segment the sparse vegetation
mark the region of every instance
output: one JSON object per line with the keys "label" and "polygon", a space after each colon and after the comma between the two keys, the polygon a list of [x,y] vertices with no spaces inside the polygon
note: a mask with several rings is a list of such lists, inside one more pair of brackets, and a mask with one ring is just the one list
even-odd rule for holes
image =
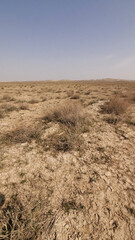
{"label": "sparse vegetation", "polygon": [[8,95],[4,95],[2,98],[2,100],[4,100],[8,102],[10,101],[14,101],[16,100],[12,97]]}
{"label": "sparse vegetation", "polygon": [[87,91],[83,94],[88,95],[90,94],[90,90]]}
{"label": "sparse vegetation", "polygon": [[40,136],[40,132],[36,129],[34,127],[28,126],[30,127],[19,127],[13,130],[8,132],[1,137],[1,142],[4,143],[8,144],[13,143],[22,143],[29,142],[33,139],[38,140]]}
{"label": "sparse vegetation", "polygon": [[1,108],[1,110],[2,108],[4,112],[10,112],[18,110],[18,108],[16,106],[8,104],[3,104],[0,106]]}
{"label": "sparse vegetation", "polygon": [[62,132],[58,132],[51,135],[44,141],[44,148],[47,150],[52,150],[52,149],[58,152],[65,152],[73,150],[79,150],[83,142],[80,136],[74,131],[73,131],[70,129],[64,128],[66,129],[62,129]]}
{"label": "sparse vegetation", "polygon": [[21,104],[19,107],[20,110],[28,110],[28,105],[26,104]]}
{"label": "sparse vegetation", "polygon": [[5,207],[1,210],[0,215],[0,239],[5,240],[26,240],[31,239],[35,240],[39,238],[44,231],[47,238],[48,233],[53,225],[53,222],[55,219],[52,212],[43,213],[44,203],[42,199],[42,203],[38,200],[34,201],[31,199],[26,202],[25,202],[16,194],[15,194],[10,197],[9,201],[6,202]]}
{"label": "sparse vegetation", "polygon": [[135,93],[132,93],[128,95],[129,102],[130,101],[134,103],[135,103]]}
{"label": "sparse vegetation", "polygon": [[[117,81],[48,81],[43,82],[35,82],[1,83],[0,116],[0,222],[0,240],[26,240],[91,239],[119,239],[119,237],[129,239],[133,239],[134,237],[132,224],[135,216],[133,179],[134,175],[134,144],[135,112],[133,95],[135,87],[135,82]],[[79,95],[80,99],[71,99],[75,94]],[[36,101],[36,104],[29,104],[30,99]],[[12,97],[16,98],[14,102],[8,102]],[[1,98],[6,95],[10,96],[11,98],[7,97]],[[115,99],[111,96],[115,94]]]}
{"label": "sparse vegetation", "polygon": [[0,110],[0,119],[4,117],[3,111]]}
{"label": "sparse vegetation", "polygon": [[44,102],[48,100],[46,99],[48,98],[44,97],[42,98],[42,102]]}
{"label": "sparse vegetation", "polygon": [[129,103],[125,100],[121,99],[123,98],[116,97],[112,97],[108,102],[103,105],[105,106],[102,106],[102,110],[104,113],[108,113],[109,114],[113,113],[117,115],[119,115],[125,113],[128,107],[129,107]]}
{"label": "sparse vegetation", "polygon": [[28,102],[31,104],[39,103],[38,102],[38,100],[34,99],[32,99]]}
{"label": "sparse vegetation", "polygon": [[76,126],[84,117],[83,113],[83,109],[82,105],[78,102],[76,102],[68,101],[60,105],[56,108],[52,109],[47,113],[45,115],[43,118],[44,120],[49,122],[52,121],[56,121],[63,124],[67,125]]}
{"label": "sparse vegetation", "polygon": [[75,201],[75,200],[66,201],[65,198],[62,202],[62,207],[66,213],[69,213],[70,210],[76,210],[77,209],[77,205]]}
{"label": "sparse vegetation", "polygon": [[74,94],[76,95],[71,96],[71,99],[79,99],[80,98],[79,94]]}

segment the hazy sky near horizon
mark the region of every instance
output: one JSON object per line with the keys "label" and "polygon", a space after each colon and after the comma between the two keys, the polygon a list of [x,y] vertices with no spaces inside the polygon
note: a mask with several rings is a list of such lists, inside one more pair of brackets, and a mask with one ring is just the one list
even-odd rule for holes
{"label": "hazy sky near horizon", "polygon": [[0,0],[0,81],[16,81],[62,79],[80,79],[115,78],[128,79],[135,80],[135,0],[24,0],[20,1],[16,0]]}

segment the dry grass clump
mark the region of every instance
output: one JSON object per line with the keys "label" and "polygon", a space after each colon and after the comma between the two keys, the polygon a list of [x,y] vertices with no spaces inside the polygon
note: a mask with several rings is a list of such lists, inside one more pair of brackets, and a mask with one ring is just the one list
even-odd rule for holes
{"label": "dry grass clump", "polygon": [[20,104],[19,107],[20,110],[28,110],[28,105],[26,104]]}
{"label": "dry grass clump", "polygon": [[45,212],[45,207],[44,200],[40,201],[40,199],[34,201],[31,199],[24,201],[16,194],[15,194],[10,197],[9,201],[6,202],[4,208],[1,209],[0,214],[0,239],[5,240],[34,240],[41,239],[42,232],[43,233],[44,233],[46,237],[47,235],[53,226],[54,222],[55,222],[55,218],[52,212]]}
{"label": "dry grass clump", "polygon": [[130,125],[135,126],[135,115],[134,114],[130,114],[126,116],[125,121],[126,123]]}
{"label": "dry grass clump", "polygon": [[79,150],[83,150],[81,146],[83,146],[82,143],[83,143],[81,134],[85,132],[89,131],[89,126],[90,124],[88,118],[84,115],[84,111],[83,107],[80,102],[67,101],[64,103],[59,105],[57,109],[53,109],[48,112],[44,117],[43,119],[47,122],[51,122],[51,121],[60,123],[59,124],[59,131],[49,136],[44,142],[44,146],[45,150],[49,150],[52,149],[57,151],[58,152],[62,151],[63,152],[71,151],[73,150],[77,151]]}
{"label": "dry grass clump", "polygon": [[8,104],[3,104],[0,106],[1,108],[1,110],[2,108],[4,112],[10,112],[18,110],[18,108],[16,106]]}
{"label": "dry grass clump", "polygon": [[70,210],[78,210],[78,211],[83,209],[84,207],[81,203],[79,204],[78,205],[74,199],[72,199],[68,201],[65,199],[63,199],[62,204],[62,209],[66,212],[64,213],[69,213]]}
{"label": "dry grass clump", "polygon": [[130,95],[128,95],[129,102],[130,101],[134,103],[135,103],[135,93],[131,93]]}
{"label": "dry grass clump", "polygon": [[44,141],[44,146],[45,150],[53,150],[59,152],[66,152],[74,150],[80,150],[80,148],[83,142],[82,141],[81,137],[76,132],[76,131],[71,130],[67,128],[64,128],[62,132],[58,132],[51,135]]}
{"label": "dry grass clump", "polygon": [[30,104],[34,104],[39,102],[39,101],[35,99],[31,99],[29,102]]}
{"label": "dry grass clump", "polygon": [[71,139],[71,136],[69,134],[63,133],[62,134],[58,134],[53,136],[52,140],[52,144],[55,150],[59,151],[63,151],[64,152],[69,151],[73,149],[73,139]]}
{"label": "dry grass clump", "polygon": [[58,133],[52,134],[52,135],[48,137],[47,141],[44,142],[44,147],[47,151],[48,150],[52,149],[58,151],[65,152],[69,151],[73,149],[73,143],[72,145],[73,140],[69,134],[67,134],[64,132],[65,133],[60,134],[62,133]]}
{"label": "dry grass clump", "polygon": [[92,92],[89,90],[85,92],[84,95],[88,95]]}
{"label": "dry grass clump", "polygon": [[79,94],[73,94],[75,95],[71,96],[71,99],[79,99],[80,98]]}
{"label": "dry grass clump", "polygon": [[43,120],[50,122],[50,121],[54,121],[67,125],[75,126],[84,118],[83,109],[82,105],[78,102],[67,101],[62,104],[58,106],[58,108],[50,110],[43,118]]}
{"label": "dry grass clump", "polygon": [[109,115],[109,116],[104,118],[105,121],[110,124],[116,125],[120,120],[118,117],[119,116],[117,116],[113,114],[114,115]]}
{"label": "dry grass clump", "polygon": [[43,102],[47,101],[47,97],[44,97],[40,100]]}
{"label": "dry grass clump", "polygon": [[40,134],[39,130],[38,130],[33,127],[29,126],[30,127],[20,127],[13,130],[9,132],[4,135],[3,135],[1,139],[2,143],[21,143],[30,142],[32,139],[39,140],[40,136]]}
{"label": "dry grass clump", "polygon": [[22,104],[26,102],[27,101],[23,99],[19,99],[14,102]]}
{"label": "dry grass clump", "polygon": [[69,90],[68,92],[67,90],[67,97],[72,97],[74,95],[74,91],[73,90]]}
{"label": "dry grass clump", "polygon": [[4,118],[3,110],[2,112],[0,109],[0,119],[3,118]]}
{"label": "dry grass clump", "polygon": [[106,113],[110,114],[113,113],[117,115],[119,115],[125,113],[127,109],[129,106],[129,105],[128,101],[121,99],[123,98],[117,97],[113,97],[108,101],[110,102],[105,103],[104,106],[101,107],[103,112]]}
{"label": "dry grass clump", "polygon": [[9,101],[14,101],[16,100],[12,97],[8,95],[4,95],[2,98],[2,100]]}

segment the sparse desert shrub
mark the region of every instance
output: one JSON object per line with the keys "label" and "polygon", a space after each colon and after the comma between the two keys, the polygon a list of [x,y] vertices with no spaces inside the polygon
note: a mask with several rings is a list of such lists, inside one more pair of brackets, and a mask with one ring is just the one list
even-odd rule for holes
{"label": "sparse desert shrub", "polygon": [[129,103],[125,100],[121,99],[123,98],[116,97],[112,97],[109,101],[110,102],[105,103],[104,106],[101,107],[103,112],[106,113],[110,114],[113,113],[117,115],[124,114],[122,113],[126,112],[127,108],[129,107]]}
{"label": "sparse desert shrub", "polygon": [[1,141],[4,143],[22,143],[29,142],[33,139],[38,140],[40,136],[40,132],[36,129],[33,127],[32,127],[28,126],[30,127],[23,127],[17,128],[9,132],[2,136]]}
{"label": "sparse desert shrub", "polygon": [[10,95],[4,95],[2,98],[2,100],[9,101],[14,101],[15,99],[14,98],[9,96]]}
{"label": "sparse desert shrub", "polygon": [[66,152],[69,151],[74,150],[79,151],[77,150],[82,150],[81,152],[83,152],[83,143],[81,134],[89,131],[89,127],[90,123],[88,119],[84,114],[83,108],[81,104],[78,102],[67,101],[69,102],[65,102],[65,104],[60,104],[57,109],[53,109],[48,112],[42,119],[46,121],[44,122],[50,122],[52,121],[60,123],[59,125],[60,129],[60,131],[54,133],[48,137],[47,138],[44,142],[44,146],[45,150],[48,150],[53,149],[53,150]]}
{"label": "sparse desert shrub", "polygon": [[90,94],[90,90],[87,91],[83,94],[88,95]]}
{"label": "sparse desert shrub", "polygon": [[3,111],[8,112],[10,112],[18,110],[18,108],[16,106],[8,104],[2,104],[1,107],[2,110],[3,108]]}
{"label": "sparse desert shrub", "polygon": [[135,104],[135,92],[133,95],[132,93],[131,99]]}
{"label": "sparse desert shrub", "polygon": [[34,104],[39,102],[39,101],[35,99],[31,99],[29,102],[30,104]]}
{"label": "sparse desert shrub", "polygon": [[28,108],[27,104],[21,104],[19,107],[20,110],[28,110]]}
{"label": "sparse desert shrub", "polygon": [[43,102],[47,100],[46,96],[45,98],[44,96],[41,101]]}
{"label": "sparse desert shrub", "polygon": [[67,93],[68,98],[69,97],[72,97],[74,95],[74,91],[73,90],[69,90]]}
{"label": "sparse desert shrub", "polygon": [[17,102],[16,103],[24,104],[23,103],[27,101],[23,99],[19,99],[15,101]]}
{"label": "sparse desert shrub", "polygon": [[62,123],[62,124],[75,126],[82,120],[84,116],[83,115],[83,109],[82,105],[78,102],[76,102],[68,101],[58,106],[57,109],[53,109],[48,112],[43,118],[43,120],[50,122],[50,121],[54,121]]}
{"label": "sparse desert shrub", "polygon": [[91,100],[88,104],[88,105],[92,105],[96,103],[98,101],[94,100]]}
{"label": "sparse desert shrub", "polygon": [[14,106],[8,106],[6,109],[7,112],[10,112],[18,110],[18,108]]}
{"label": "sparse desert shrub", "polygon": [[67,128],[65,128],[62,132],[58,132],[51,135],[45,140],[44,145],[45,150],[49,150],[52,149],[58,152],[65,152],[73,150],[79,150],[82,143],[82,140],[80,136],[74,131],[70,130]]}
{"label": "sparse desert shrub", "polygon": [[128,98],[130,102],[135,103],[135,93],[130,93],[132,94],[128,95]]}
{"label": "sparse desert shrub", "polygon": [[80,98],[79,94],[73,94],[75,95],[71,96],[71,99],[79,99]]}
{"label": "sparse desert shrub", "polygon": [[2,111],[0,109],[0,119],[4,117],[4,115]]}
{"label": "sparse desert shrub", "polygon": [[61,97],[60,96],[56,96],[55,100],[56,99],[61,99]]}
{"label": "sparse desert shrub", "polygon": [[119,122],[119,120],[118,116],[114,115],[110,115],[112,116],[107,117],[104,119],[107,123],[115,125]]}
{"label": "sparse desert shrub", "polygon": [[72,150],[73,147],[71,138],[69,134],[63,133],[62,134],[56,133],[58,134],[54,134],[50,137],[49,142],[49,146],[50,144],[49,149],[50,147],[57,151],[61,151],[64,152]]}
{"label": "sparse desert shrub", "polygon": [[135,126],[135,116],[131,114],[130,114],[126,116],[125,121],[127,124]]}
{"label": "sparse desert shrub", "polygon": [[125,206],[128,212],[135,218],[135,209],[128,206]]}
{"label": "sparse desert shrub", "polygon": [[57,90],[56,93],[61,93],[62,91],[61,90]]}

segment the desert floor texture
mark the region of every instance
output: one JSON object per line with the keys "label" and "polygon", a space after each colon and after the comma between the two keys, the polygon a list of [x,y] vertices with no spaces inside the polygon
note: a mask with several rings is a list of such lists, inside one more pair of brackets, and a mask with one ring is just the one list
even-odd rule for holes
{"label": "desert floor texture", "polygon": [[123,81],[101,80],[99,81],[54,81],[34,82],[0,83],[0,239],[7,240],[135,240],[135,190],[134,186],[135,135],[135,81]]}

